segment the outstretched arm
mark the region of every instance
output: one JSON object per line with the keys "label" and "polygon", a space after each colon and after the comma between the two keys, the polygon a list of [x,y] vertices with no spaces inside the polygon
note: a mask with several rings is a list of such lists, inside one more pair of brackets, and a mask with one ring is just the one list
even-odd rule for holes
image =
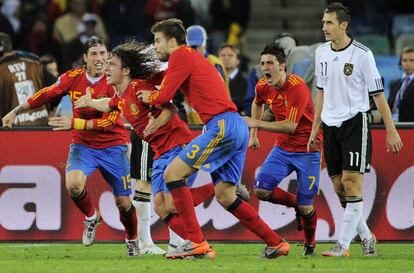
{"label": "outstretched arm", "polygon": [[74,102],[75,108],[75,109],[84,108],[88,107],[93,108],[101,112],[110,112],[111,108],[109,106],[109,101],[112,99],[110,98],[92,99],[91,93],[90,92],[87,88],[86,92],[87,93],[78,99],[78,100]]}
{"label": "outstretched arm", "polygon": [[2,126],[5,127],[12,128],[13,123],[15,122],[16,116],[30,109],[31,109],[31,107],[28,102],[24,102],[16,107],[6,115],[2,118]]}

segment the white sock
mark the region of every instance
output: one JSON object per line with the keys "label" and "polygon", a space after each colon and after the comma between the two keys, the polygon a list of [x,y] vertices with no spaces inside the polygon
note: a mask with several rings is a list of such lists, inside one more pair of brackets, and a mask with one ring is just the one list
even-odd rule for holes
{"label": "white sock", "polygon": [[362,200],[358,202],[348,202],[344,213],[338,242],[342,245],[344,249],[349,249],[350,244],[354,236],[357,227],[362,215],[363,204]]}
{"label": "white sock", "polygon": [[372,234],[363,216],[362,216],[359,221],[357,226],[356,230],[361,239],[361,241],[365,240],[365,239],[369,240],[372,238]]}
{"label": "white sock", "polygon": [[170,228],[169,229],[169,238],[170,236],[169,244],[176,246],[177,246],[181,245],[184,241],[184,239],[182,238],[177,234]]}
{"label": "white sock", "polygon": [[141,246],[146,245],[150,245],[154,244],[154,243],[151,236],[150,228],[151,210],[151,206],[150,202],[142,201],[132,201],[132,202],[136,209],[138,224],[138,229],[139,245]]}

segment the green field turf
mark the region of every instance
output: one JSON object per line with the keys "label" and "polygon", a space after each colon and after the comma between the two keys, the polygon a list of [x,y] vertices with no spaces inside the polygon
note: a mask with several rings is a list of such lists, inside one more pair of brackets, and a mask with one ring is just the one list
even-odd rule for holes
{"label": "green field turf", "polygon": [[[379,257],[362,257],[359,245],[354,243],[351,247],[351,257],[343,258],[327,258],[319,255],[312,257],[301,257],[302,247],[292,243],[292,250],[288,257],[283,257],[272,260],[265,260],[257,258],[263,249],[263,244],[226,244],[211,242],[218,255],[216,260],[167,260],[160,256],[143,256],[136,258],[126,257],[124,244],[98,243],[91,247],[87,248],[78,243],[52,243],[48,244],[42,243],[29,244],[25,243],[0,243],[0,273],[22,272],[45,273],[49,272],[58,273],[75,272],[79,273],[88,272],[132,272],[137,273],[154,272],[159,273],[164,272],[179,273],[222,272],[246,273],[261,272],[306,272],[360,272],[375,273],[414,272],[414,244],[392,244],[384,243],[378,245]],[[328,248],[332,244],[318,244],[319,252]]]}

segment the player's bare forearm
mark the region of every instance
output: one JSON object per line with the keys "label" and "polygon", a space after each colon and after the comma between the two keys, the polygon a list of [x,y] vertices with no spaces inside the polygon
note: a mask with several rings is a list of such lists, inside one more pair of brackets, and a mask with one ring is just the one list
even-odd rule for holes
{"label": "player's bare forearm", "polygon": [[385,127],[387,132],[396,131],[395,125],[394,124],[389,106],[385,98],[384,93],[380,93],[373,96],[374,103],[375,103],[380,114],[384,122]]}
{"label": "player's bare forearm", "polygon": [[169,103],[163,107],[162,111],[158,117],[156,119],[160,125],[160,127],[164,125],[178,112],[178,108],[172,103]]}
{"label": "player's bare forearm", "polygon": [[14,113],[17,115],[18,115],[30,109],[31,109],[31,108],[28,102],[24,102],[24,103],[19,105],[13,109]]}
{"label": "player's bare forearm", "polygon": [[292,134],[294,133],[297,126],[297,123],[295,123],[289,120],[285,120],[273,122],[259,120],[256,122],[258,130],[259,129],[264,130],[272,132],[281,133]]}
{"label": "player's bare forearm", "polygon": [[324,99],[324,91],[318,89],[317,96],[316,94],[315,112],[314,119],[312,127],[312,130],[319,130],[321,123],[321,115],[323,107]]}
{"label": "player's bare forearm", "polygon": [[97,110],[101,112],[108,112],[112,111],[109,105],[110,98],[102,98],[100,99],[95,99],[91,100],[88,104],[88,106]]}
{"label": "player's bare forearm", "polygon": [[[263,113],[263,105],[258,105],[255,103],[256,99],[256,96],[255,99],[253,101],[251,109],[251,118],[256,120],[260,120]],[[257,134],[257,127],[253,127],[255,128],[251,128],[250,131],[251,136],[256,136]]]}

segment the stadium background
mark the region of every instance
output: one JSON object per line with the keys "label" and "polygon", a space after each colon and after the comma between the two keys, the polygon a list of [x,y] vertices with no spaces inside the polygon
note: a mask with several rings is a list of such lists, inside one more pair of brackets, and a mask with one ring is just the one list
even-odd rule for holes
{"label": "stadium background", "polygon": [[[0,130],[0,240],[8,241],[59,240],[78,241],[82,232],[80,223],[81,215],[70,201],[64,186],[64,166],[70,141],[70,133],[26,128],[28,130]],[[373,131],[374,139],[372,172],[367,176],[364,184],[365,202],[364,214],[379,240],[414,240],[414,186],[413,153],[414,125],[399,125],[405,146],[399,157],[385,152],[385,132],[381,127]],[[241,46],[244,54],[245,72],[257,63],[260,50],[279,33],[288,32],[296,36],[302,46],[323,41],[320,22],[323,8],[330,1],[318,0],[255,0],[239,2],[249,3],[249,9],[240,12],[235,8],[231,14],[246,13],[240,25],[244,25],[243,34],[235,42]],[[401,77],[401,71],[398,64],[400,50],[404,43],[414,44],[414,2],[398,0],[376,1],[372,0],[354,1],[341,1],[352,8],[351,32],[354,37],[372,49],[380,72],[384,79],[387,96],[390,82]],[[50,39],[54,20],[61,15],[68,3],[64,0],[10,1],[4,0],[0,3],[21,2],[21,30],[13,35],[15,48],[38,54],[56,54],[62,72],[62,48]],[[116,45],[130,35],[140,40],[150,41],[151,37],[144,21],[143,8],[146,1],[108,0],[91,0],[89,10],[101,15],[107,29],[110,46]],[[210,240],[257,240],[213,200],[197,208],[199,219]],[[334,240],[338,233],[342,210],[324,169],[322,169],[321,194],[317,200],[319,214],[317,240]],[[105,223],[97,236],[97,240],[122,241],[122,233],[109,188],[99,174],[95,174],[88,183],[103,214]],[[300,240],[301,234],[294,229],[294,211],[265,204],[253,198],[252,203],[269,224],[290,240]],[[273,142],[271,134],[261,133],[262,148],[259,152],[249,151],[243,178],[249,189],[253,188],[255,168],[260,165]],[[191,22],[204,24],[213,32],[214,13],[208,16],[207,4],[214,1],[192,0],[194,16]],[[155,240],[166,240],[168,235],[164,224],[154,214],[152,232]],[[43,37],[35,27],[42,23],[46,26],[44,40],[38,41]],[[294,187],[294,175],[283,183],[283,188]],[[200,184],[209,181],[209,177],[202,172],[196,181]],[[123,9],[130,6],[128,16],[122,16]],[[4,25],[0,25],[0,31],[4,31]]]}

